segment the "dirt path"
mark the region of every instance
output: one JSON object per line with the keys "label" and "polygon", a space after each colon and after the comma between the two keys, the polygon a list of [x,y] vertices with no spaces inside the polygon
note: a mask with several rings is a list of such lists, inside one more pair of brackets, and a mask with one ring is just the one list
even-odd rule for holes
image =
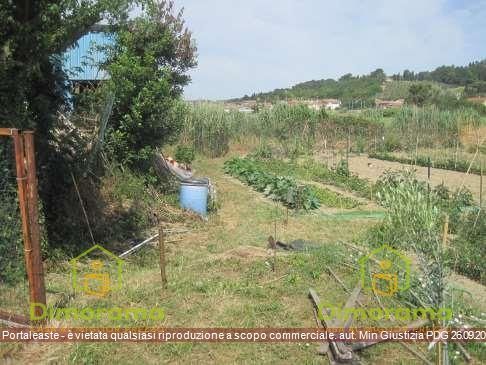
{"label": "dirt path", "polygon": [[[381,174],[387,170],[416,169],[417,178],[427,182],[427,168],[394,162],[370,158],[366,156],[354,156],[349,158],[349,167],[351,171],[374,182],[378,179]],[[477,175],[433,168],[431,168],[431,177],[430,181],[433,186],[439,185],[442,183],[453,190],[462,186],[464,186],[470,190],[476,200],[479,200],[480,184],[480,177]],[[483,194],[486,190],[483,186]]]}

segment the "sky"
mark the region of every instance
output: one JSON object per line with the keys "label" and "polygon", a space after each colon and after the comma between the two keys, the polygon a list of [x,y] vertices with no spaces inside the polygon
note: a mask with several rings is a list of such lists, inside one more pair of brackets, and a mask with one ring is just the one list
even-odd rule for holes
{"label": "sky", "polygon": [[486,0],[466,1],[437,0],[272,0],[174,0],[178,8],[184,7],[184,17],[188,28],[192,31],[198,50],[198,66],[190,73],[192,80],[185,90],[185,99],[226,99],[264,91],[288,87],[303,81],[333,78],[338,78],[345,73],[366,74],[381,67],[388,75],[407,69],[417,71],[431,70],[441,65],[464,65],[472,61],[486,59]]}

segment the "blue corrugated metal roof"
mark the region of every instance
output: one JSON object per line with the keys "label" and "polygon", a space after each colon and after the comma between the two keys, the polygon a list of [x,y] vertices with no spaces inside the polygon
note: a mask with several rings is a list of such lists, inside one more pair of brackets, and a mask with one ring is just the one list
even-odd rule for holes
{"label": "blue corrugated metal roof", "polygon": [[99,69],[97,65],[105,60],[105,54],[95,47],[109,44],[113,42],[113,38],[110,34],[102,32],[91,32],[88,33],[78,40],[77,44],[67,51],[64,55],[64,69],[68,76],[69,80],[84,80],[88,81],[97,80],[103,80],[109,77],[107,73]]}

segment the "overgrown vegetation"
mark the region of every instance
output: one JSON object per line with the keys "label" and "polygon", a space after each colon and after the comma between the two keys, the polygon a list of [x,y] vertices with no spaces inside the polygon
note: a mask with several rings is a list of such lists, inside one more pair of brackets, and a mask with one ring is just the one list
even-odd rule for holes
{"label": "overgrown vegetation", "polygon": [[110,76],[109,80],[102,85],[101,93],[114,95],[114,106],[108,125],[106,149],[114,159],[129,167],[146,173],[150,170],[155,148],[175,140],[181,128],[185,109],[180,100],[183,88],[189,81],[188,70],[195,66],[195,50],[190,33],[185,26],[182,13],[174,14],[173,2],[160,3],[148,1],[146,5],[145,11],[126,25],[117,29],[114,43],[106,46],[107,57],[105,68]]}
{"label": "overgrown vegetation", "polygon": [[182,142],[193,147],[197,152],[213,158],[225,155],[229,149],[229,143],[235,123],[235,119],[239,115],[236,113],[227,113],[220,107],[208,104],[201,104],[189,109],[188,113],[185,116],[181,137]]}
{"label": "overgrown vegetation", "polygon": [[[376,196],[378,200],[387,210],[383,223],[373,229],[369,239],[377,244],[384,242],[398,248],[415,251],[427,261],[427,258],[435,260],[435,265],[439,266],[458,267],[459,263],[453,264],[448,258],[447,248],[443,246],[444,223],[447,215],[449,222],[449,232],[458,235],[458,239],[467,250],[455,253],[462,255],[461,272],[474,279],[478,279],[477,271],[467,272],[466,262],[473,266],[477,265],[477,257],[483,254],[481,246],[469,241],[478,231],[472,229],[470,211],[474,206],[471,193],[465,189],[451,193],[445,186],[440,185],[433,189],[429,188],[425,182],[418,181],[412,172],[389,172],[384,174],[376,184]],[[444,270],[437,267],[430,270]],[[455,245],[455,240],[451,243],[451,247]],[[431,273],[432,277],[438,273]],[[478,228],[480,233],[482,228]]]}
{"label": "overgrown vegetation", "polygon": [[195,157],[195,152],[193,147],[182,145],[177,145],[174,155],[176,161],[189,165],[194,161]]}
{"label": "overgrown vegetation", "polygon": [[[173,1],[153,1],[110,0],[94,2],[25,2],[0,5],[0,16],[4,21],[0,29],[0,73],[3,81],[0,87],[0,100],[4,106],[1,126],[35,130],[41,213],[49,247],[45,253],[52,255],[60,248],[66,254],[78,253],[81,248],[92,243],[91,230],[95,241],[104,243],[136,237],[145,229],[154,224],[147,219],[156,207],[149,207],[144,192],[155,187],[160,191],[168,185],[158,179],[152,168],[152,160],[155,149],[175,140],[182,127],[186,106],[181,100],[182,90],[189,80],[186,72],[195,65],[195,49],[191,34],[185,25],[181,12],[176,13]],[[62,69],[61,55],[102,19],[113,40],[102,47],[95,47],[96,51],[105,53],[106,61],[100,67],[111,76],[95,88],[87,88],[80,93],[71,92],[74,100],[66,100],[70,85]],[[0,162],[11,162],[12,154],[0,149]],[[141,7],[136,16],[128,20],[129,8],[136,4]],[[16,239],[2,236],[0,247],[11,246]],[[129,189],[132,196],[138,188],[138,198],[115,192],[117,188]],[[1,201],[2,206],[15,208],[15,200]],[[8,189],[16,188],[11,180]],[[79,186],[79,198],[74,184]],[[85,220],[83,207],[88,216]]]}
{"label": "overgrown vegetation", "polygon": [[400,139],[400,148],[408,150],[423,146],[432,147],[456,147],[456,143],[458,143],[461,130],[466,126],[477,127],[481,124],[481,116],[475,109],[469,108],[463,108],[451,111],[447,110],[442,110],[434,105],[421,108],[413,107],[402,107],[394,116],[389,133]]}
{"label": "overgrown vegetation", "polygon": [[[191,107],[185,121],[181,141],[186,144],[193,145],[196,151],[210,157],[216,157],[225,155],[229,149],[230,142],[246,143],[251,139],[259,141],[259,145],[271,142],[275,144],[280,154],[286,157],[296,157],[303,154],[308,154],[317,148],[328,148],[338,145],[349,137],[362,142],[361,151],[367,150],[370,137],[381,134],[383,129],[383,121],[371,120],[365,116],[346,114],[329,114],[324,110],[318,111],[311,109],[304,105],[291,106],[283,104],[276,105],[271,109],[265,109],[255,113],[242,113],[231,110],[225,110],[221,105],[205,103]],[[358,142],[355,149],[360,149]]]}
{"label": "overgrown vegetation", "polygon": [[4,282],[9,284],[24,276],[25,272],[24,268],[23,245],[20,215],[18,203],[15,176],[15,172],[11,163],[1,157],[12,157],[12,145],[7,139],[0,139],[0,241],[0,280],[0,285]]}
{"label": "overgrown vegetation", "polygon": [[486,213],[484,209],[475,209],[470,211],[465,214],[457,228],[457,234],[452,243],[449,252],[449,259],[451,263],[451,267],[457,272],[469,277],[480,282],[481,284],[486,285],[486,253]]}

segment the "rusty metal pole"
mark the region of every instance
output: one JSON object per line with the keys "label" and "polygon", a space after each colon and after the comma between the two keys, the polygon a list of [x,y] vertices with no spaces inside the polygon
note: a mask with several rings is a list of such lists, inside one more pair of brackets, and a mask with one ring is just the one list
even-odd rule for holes
{"label": "rusty metal pole", "polygon": [[[33,297],[30,302],[46,304],[46,300],[44,274],[40,243],[40,233],[39,222],[38,191],[37,189],[38,183],[36,172],[34,134],[31,130],[22,133],[24,145],[26,171],[27,175],[26,186],[26,196],[29,219],[29,227],[31,250],[31,256],[32,266],[31,270],[33,282],[29,284],[34,288],[33,293]],[[40,312],[40,308],[36,307],[36,311]],[[42,313],[35,313],[38,315]]]}

